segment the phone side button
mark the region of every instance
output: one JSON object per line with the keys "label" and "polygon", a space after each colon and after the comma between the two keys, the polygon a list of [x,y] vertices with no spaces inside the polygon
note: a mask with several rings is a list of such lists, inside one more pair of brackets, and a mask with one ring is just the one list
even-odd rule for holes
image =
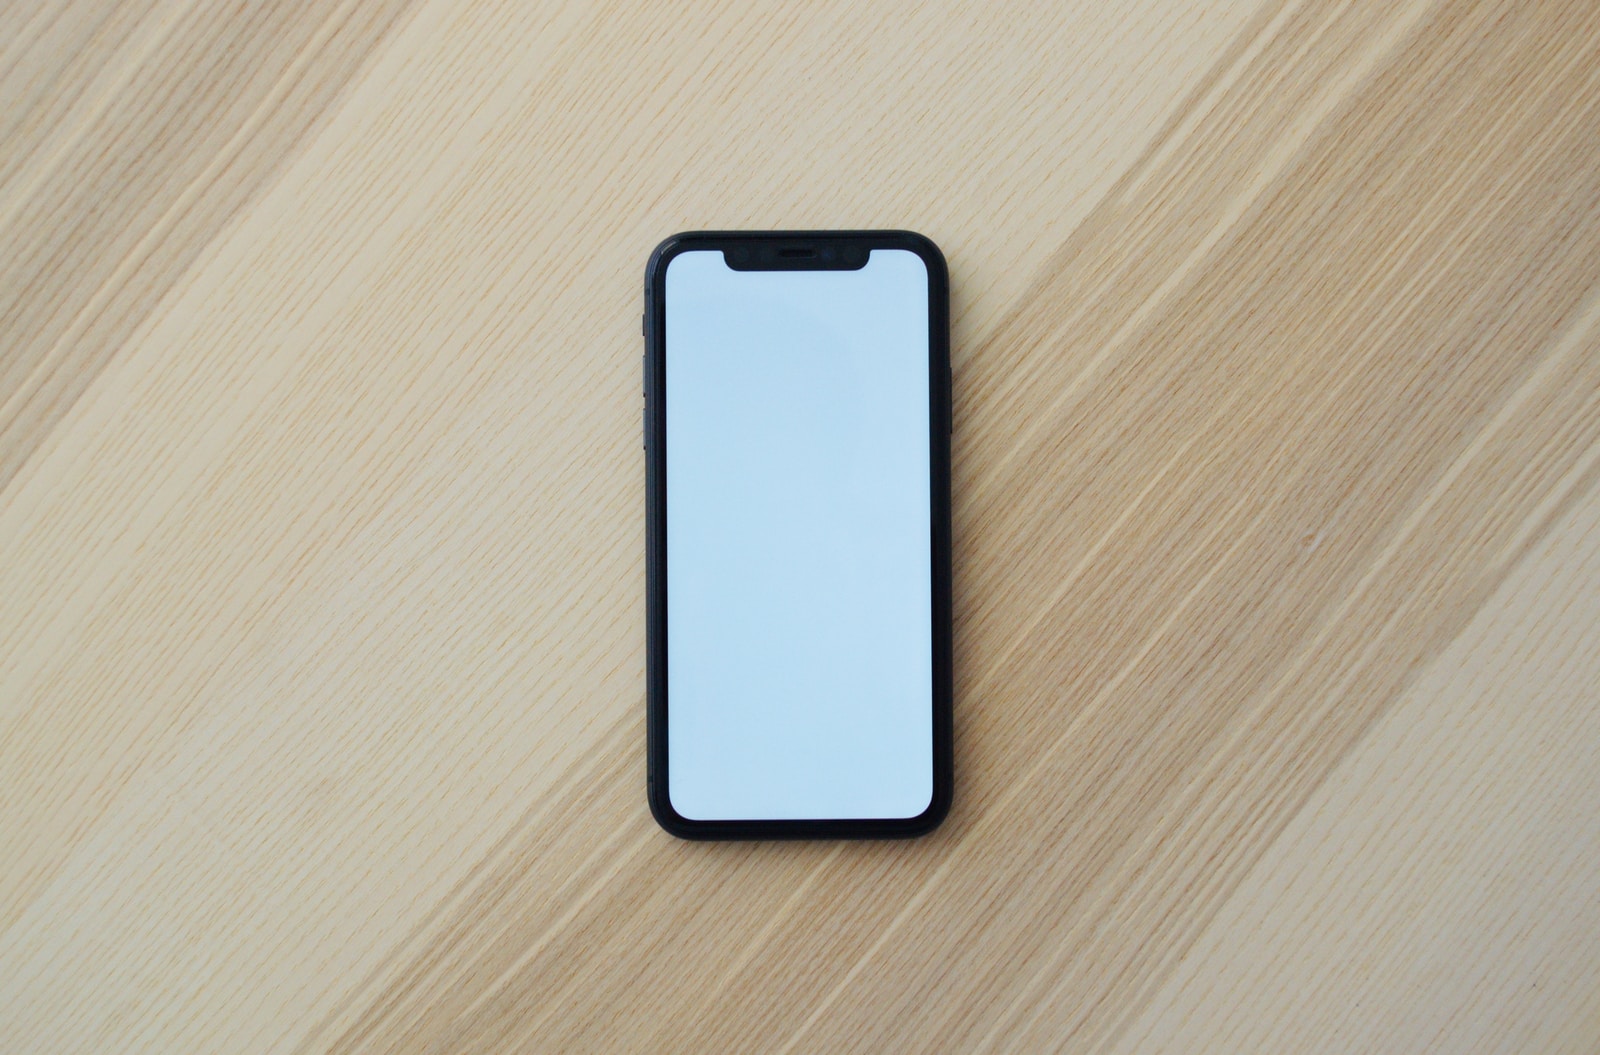
{"label": "phone side button", "polygon": [[641,419],[642,425],[642,438],[641,447],[648,451],[649,420],[648,413],[648,403],[644,402],[642,409]]}

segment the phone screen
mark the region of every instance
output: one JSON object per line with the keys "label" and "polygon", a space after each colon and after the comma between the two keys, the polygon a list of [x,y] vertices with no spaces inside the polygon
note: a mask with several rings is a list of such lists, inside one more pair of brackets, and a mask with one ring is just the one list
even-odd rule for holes
{"label": "phone screen", "polygon": [[675,812],[692,821],[915,817],[929,809],[934,790],[934,613],[930,465],[930,276],[924,258],[907,249],[875,248],[856,270],[734,270],[720,249],[680,251],[668,261],[664,277],[662,411],[664,415],[667,795]]}

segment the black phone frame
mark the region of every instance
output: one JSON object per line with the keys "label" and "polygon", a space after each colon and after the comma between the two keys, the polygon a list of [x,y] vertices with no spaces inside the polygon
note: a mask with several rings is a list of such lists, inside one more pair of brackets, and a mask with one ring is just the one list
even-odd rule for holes
{"label": "black phone frame", "polygon": [[[644,438],[646,461],[647,677],[647,797],[652,814],[663,829],[681,838],[700,840],[767,839],[903,838],[925,834],[938,826],[948,814],[953,796],[953,699],[950,446],[952,428],[948,272],[941,250],[924,235],[902,230],[802,231],[711,231],[678,233],[662,241],[650,256],[645,275]],[[735,269],[857,269],[874,248],[910,250],[923,259],[929,279],[929,408],[933,698],[933,791],[927,810],[911,818],[860,818],[695,820],[683,817],[672,806],[668,792],[667,603],[666,546],[667,523],[665,369],[665,277],[673,257],[689,250],[723,250]]]}

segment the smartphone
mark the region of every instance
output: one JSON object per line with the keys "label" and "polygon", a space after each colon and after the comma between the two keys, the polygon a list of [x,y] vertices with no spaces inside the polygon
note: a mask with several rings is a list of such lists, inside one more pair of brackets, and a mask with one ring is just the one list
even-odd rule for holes
{"label": "smartphone", "polygon": [[924,236],[902,231],[690,232],[665,239],[648,260],[645,291],[644,432],[647,473],[647,798],[664,829],[685,838],[809,838],[910,836],[928,832],[944,818],[953,796],[949,457],[951,422],[947,273],[942,253]]}

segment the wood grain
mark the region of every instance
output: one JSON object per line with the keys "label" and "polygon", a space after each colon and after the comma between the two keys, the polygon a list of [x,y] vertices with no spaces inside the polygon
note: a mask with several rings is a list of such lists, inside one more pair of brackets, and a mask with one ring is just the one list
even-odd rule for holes
{"label": "wood grain", "polygon": [[[1600,9],[1586,0],[832,5],[109,3],[63,0],[0,16],[0,1033],[12,1051],[1596,1051],[1600,1043],[1600,198]],[[911,226],[938,240],[952,264],[956,368],[957,804],[938,834],[902,844],[689,845],[655,829],[643,801],[643,551],[637,317],[644,256],[674,229]]]}

